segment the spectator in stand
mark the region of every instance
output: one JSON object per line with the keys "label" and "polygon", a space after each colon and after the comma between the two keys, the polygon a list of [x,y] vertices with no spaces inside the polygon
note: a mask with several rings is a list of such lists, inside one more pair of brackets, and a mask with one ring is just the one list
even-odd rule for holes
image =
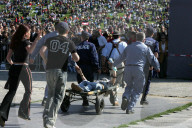
{"label": "spectator in stand", "polygon": [[34,25],[31,27],[31,31],[30,40],[32,43],[36,38],[38,34],[36,32],[36,27]]}
{"label": "spectator in stand", "polygon": [[168,51],[168,42],[165,35],[162,35],[161,37],[161,41],[159,43],[159,56],[160,70],[159,77],[162,78],[166,78],[167,74],[167,65]]}

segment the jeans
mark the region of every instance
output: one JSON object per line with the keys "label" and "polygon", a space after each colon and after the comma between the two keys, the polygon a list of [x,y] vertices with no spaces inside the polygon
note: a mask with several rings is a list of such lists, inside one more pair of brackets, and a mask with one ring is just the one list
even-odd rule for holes
{"label": "jeans", "polygon": [[82,81],[79,85],[85,92],[87,92],[95,90],[102,90],[103,89],[103,85],[99,83],[95,82],[90,82],[86,80]]}
{"label": "jeans", "polygon": [[66,85],[67,79],[67,72],[64,72],[60,69],[50,69],[46,71],[46,75],[48,88],[48,96],[45,107],[43,115],[44,126],[45,124],[47,127],[51,127],[55,125],[55,122],[57,118],[57,114],[61,104],[64,98],[65,94]]}

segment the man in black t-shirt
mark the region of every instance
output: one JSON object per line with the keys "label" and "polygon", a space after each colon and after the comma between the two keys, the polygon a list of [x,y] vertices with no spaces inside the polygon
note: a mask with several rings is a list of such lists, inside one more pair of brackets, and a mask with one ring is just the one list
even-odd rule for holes
{"label": "man in black t-shirt", "polygon": [[[40,52],[44,61],[46,65],[46,73],[48,89],[48,96],[45,107],[43,115],[43,119],[44,127],[46,128],[50,128],[54,127],[57,116],[58,111],[63,100],[65,95],[65,90],[67,79],[67,66],[69,53],[71,53],[72,57],[72,58],[76,63],[79,59],[79,56],[76,51],[75,46],[75,44],[70,40],[67,37],[69,31],[69,27],[67,23],[65,22],[61,22],[56,25],[56,31],[58,31],[59,35],[54,37],[48,38],[45,43]],[[46,49],[48,49],[48,59],[46,59],[45,54]]]}

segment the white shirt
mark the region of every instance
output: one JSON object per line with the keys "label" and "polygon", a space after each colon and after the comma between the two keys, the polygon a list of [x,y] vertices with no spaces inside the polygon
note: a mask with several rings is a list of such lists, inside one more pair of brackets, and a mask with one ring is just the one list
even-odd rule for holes
{"label": "white shirt", "polygon": [[[108,58],[110,57],[111,58],[115,61],[123,52],[126,47],[127,47],[127,43],[123,41],[121,41],[118,46],[118,48],[120,52],[120,54],[119,53],[117,49],[115,47],[112,52],[111,51],[112,49],[112,43],[107,43],[104,48],[102,52],[102,55]],[[115,43],[115,44],[119,42],[120,40],[121,39],[116,39],[112,41]],[[110,51],[111,52],[111,54],[109,57]]]}
{"label": "white shirt", "polygon": [[162,42],[161,47],[163,52],[165,52],[165,43],[163,44]]}

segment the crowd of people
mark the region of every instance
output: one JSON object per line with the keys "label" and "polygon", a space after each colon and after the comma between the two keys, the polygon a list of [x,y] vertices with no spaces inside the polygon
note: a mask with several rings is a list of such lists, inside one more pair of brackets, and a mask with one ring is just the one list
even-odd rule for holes
{"label": "crowd of people", "polygon": [[[157,41],[161,42],[161,34],[165,35],[167,41],[167,34],[169,23],[169,0],[150,0],[146,1],[140,0],[130,0],[112,1],[108,0],[102,1],[97,0],[87,1],[77,1],[69,0],[71,1],[57,0],[44,1],[38,0],[29,1],[27,0],[21,0],[7,1],[5,0],[0,3],[5,6],[1,8],[0,17],[0,38],[1,46],[0,59],[1,63],[5,61],[5,56],[7,55],[8,45],[10,41],[12,35],[15,31],[19,24],[27,24],[34,28],[34,33],[42,29],[42,36],[46,34],[47,31],[53,31],[53,27],[56,22],[60,21],[64,21],[69,24],[70,28],[69,38],[73,40],[77,45],[80,39],[79,35],[83,29],[83,26],[87,26],[87,31],[92,35],[95,29],[100,32],[100,34],[106,37],[108,42],[110,43],[111,35],[114,31],[118,31],[123,34],[122,37],[127,43],[127,39],[125,35],[130,31],[135,31],[139,32],[144,31],[146,27],[150,25],[155,29],[155,33],[154,37]],[[98,44],[95,45],[98,47]]]}
{"label": "crowd of people", "polygon": [[[121,109],[126,111],[127,114],[133,113],[133,108],[143,90],[143,95],[140,104],[148,104],[146,97],[149,90],[150,81],[152,76],[166,78],[166,71],[168,51],[169,1],[165,0],[121,0],[117,1],[105,0],[77,1],[53,0],[47,1],[35,0],[31,1],[25,0],[14,0],[12,1],[2,1],[0,4],[6,5],[2,10],[0,14],[1,19],[0,24],[0,54],[1,66],[8,62],[10,66],[8,82],[5,84],[9,86],[9,90],[0,107],[0,125],[4,126],[9,114],[10,105],[18,87],[19,81],[23,82],[25,89],[25,96],[21,103],[18,116],[26,120],[30,120],[29,113],[32,82],[29,64],[33,64],[38,53],[42,58],[45,71],[46,69],[47,83],[44,99],[45,103],[41,103],[45,106],[43,117],[44,128],[53,128],[57,117],[57,113],[65,94],[66,81],[67,75],[67,69],[75,68],[67,61],[76,62],[76,69],[81,69],[81,74],[77,73],[77,82],[82,83],[85,79],[89,82],[94,82],[94,72],[111,74],[109,75],[114,78],[114,70],[116,80],[114,85],[118,85],[121,87],[126,87],[122,99]],[[110,101],[113,106],[118,106],[117,91],[119,89],[110,90]],[[89,102],[87,97],[83,97],[83,106],[89,106]],[[33,16],[30,14],[36,14]],[[82,80],[82,74],[84,77]]]}

